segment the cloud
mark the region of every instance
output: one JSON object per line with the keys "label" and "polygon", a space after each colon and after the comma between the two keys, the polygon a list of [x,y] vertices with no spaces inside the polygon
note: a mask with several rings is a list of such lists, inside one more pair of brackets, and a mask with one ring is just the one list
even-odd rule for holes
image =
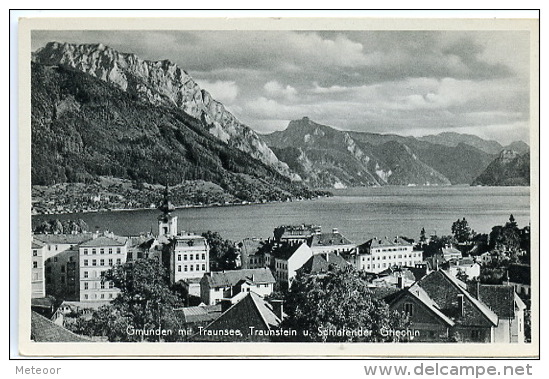
{"label": "cloud", "polygon": [[266,93],[272,97],[284,98],[288,100],[294,100],[297,94],[297,90],[293,87],[289,85],[284,86],[279,83],[275,80],[266,83],[263,87]]}
{"label": "cloud", "polygon": [[211,94],[213,98],[227,105],[229,105],[233,103],[237,97],[239,92],[239,88],[234,81],[220,81],[210,82],[206,80],[197,80],[197,82],[201,88],[207,91]]}

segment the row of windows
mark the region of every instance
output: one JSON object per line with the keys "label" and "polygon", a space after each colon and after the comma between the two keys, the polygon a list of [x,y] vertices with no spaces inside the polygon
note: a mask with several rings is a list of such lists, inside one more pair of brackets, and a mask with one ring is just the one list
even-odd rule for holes
{"label": "row of windows", "polygon": [[377,260],[396,259],[409,258],[413,258],[420,257],[420,253],[412,253],[410,254],[403,254],[405,255],[399,254],[398,257],[395,253],[395,255],[384,256],[386,255],[373,257],[366,256],[362,256],[361,260],[364,261]]}
{"label": "row of windows", "polygon": [[[176,267],[178,267],[177,271],[180,272],[182,272],[182,267],[184,272],[191,271],[191,272],[194,271],[195,266],[196,267],[196,271],[200,271],[200,265],[201,264],[196,264],[196,266],[193,265],[182,265],[184,266],[179,265]],[[201,266],[202,267],[202,271],[204,271],[206,270],[206,266],[207,265],[203,264]]]}
{"label": "row of windows", "polygon": [[[97,250],[96,248],[92,248],[91,250],[91,254],[97,254]],[[113,249],[114,248],[110,247],[108,249],[108,254],[113,254]],[[104,248],[100,248],[99,251],[100,254],[105,254],[105,250]],[[85,248],[83,250],[84,255],[88,255],[88,253],[89,249]],[[117,248],[116,249],[116,253],[121,253],[121,248],[119,247]]]}
{"label": "row of windows", "polygon": [[[98,266],[98,261],[97,259],[93,259],[91,262],[91,265],[94,266]],[[100,259],[99,262],[99,266],[105,266],[105,259]],[[89,261],[88,259],[84,259],[83,261],[83,265],[85,266],[89,266]],[[113,266],[114,259],[108,259],[108,266]],[[121,258],[117,258],[119,259],[116,259],[116,264],[121,264]]]}
{"label": "row of windows", "polygon": [[399,247],[395,248],[387,248],[377,249],[373,249],[372,248],[373,252],[378,252],[395,251],[406,251],[412,248],[410,247]]}
{"label": "row of windows", "polygon": [[104,293],[98,294],[94,294],[88,295],[90,294],[84,294],[84,299],[87,300],[94,299],[92,300],[101,299],[113,299],[115,296],[116,295],[112,293],[104,294],[106,293]]}
{"label": "row of windows", "polygon": [[[380,268],[385,268],[393,266],[394,264],[381,263],[379,264],[375,264],[369,265],[371,264],[363,265],[364,266],[366,270]],[[408,261],[410,262],[398,262],[396,263],[397,266],[401,266],[405,265],[412,266],[412,261]]]}
{"label": "row of windows", "polygon": [[283,262],[276,262],[276,264],[275,264],[277,269],[286,269],[287,267],[287,263]]}
{"label": "row of windows", "polygon": [[[199,253],[195,254],[183,254],[183,259],[185,261],[189,260],[193,260],[193,255],[196,261],[201,259],[204,260],[206,259],[206,255],[207,254],[203,253],[201,255]],[[182,260],[182,255],[180,254],[178,254],[177,258],[178,262]]]}
{"label": "row of windows", "polygon": [[[97,282],[92,283],[94,284],[93,288],[96,289],[100,288],[103,289],[107,288],[108,287],[110,289],[114,288],[114,283],[109,281],[107,286],[107,282],[104,281],[100,283],[100,286],[98,286],[99,283]],[[88,290],[89,288],[89,282],[84,282],[84,290]]]}

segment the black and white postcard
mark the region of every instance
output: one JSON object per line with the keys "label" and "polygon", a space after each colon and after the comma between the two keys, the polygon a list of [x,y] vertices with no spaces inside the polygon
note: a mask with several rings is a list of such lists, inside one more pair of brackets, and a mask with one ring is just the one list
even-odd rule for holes
{"label": "black and white postcard", "polygon": [[21,18],[19,33],[20,288],[19,337],[21,355],[88,356],[269,357],[384,357],[407,356],[454,357],[534,357],[539,355],[539,22],[534,19],[401,19],[355,18],[104,18]]}

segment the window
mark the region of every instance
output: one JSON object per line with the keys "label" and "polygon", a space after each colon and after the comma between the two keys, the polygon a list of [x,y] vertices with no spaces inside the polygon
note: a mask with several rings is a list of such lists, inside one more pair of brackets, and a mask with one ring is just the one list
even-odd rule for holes
{"label": "window", "polygon": [[94,247],[92,250],[92,254],[96,254],[96,250]]}
{"label": "window", "polygon": [[101,289],[105,289],[105,283],[103,282],[101,282]]}
{"label": "window", "polygon": [[38,262],[34,261],[33,262],[33,268],[38,268]]}
{"label": "window", "polygon": [[88,294],[85,294],[84,297],[85,300],[88,300],[89,296],[88,298]]}
{"label": "window", "polygon": [[97,266],[97,261],[98,260],[94,259],[92,261],[92,266]]}
{"label": "window", "polygon": [[104,294],[101,294],[101,299],[104,299]]}
{"label": "window", "polygon": [[189,266],[191,272],[192,271],[193,271],[194,266],[192,265]]}
{"label": "window", "polygon": [[196,271],[200,271],[200,266],[198,263],[196,266]]}
{"label": "window", "polygon": [[113,294],[111,293],[109,293],[109,299],[112,299],[113,298]]}
{"label": "window", "polygon": [[109,282],[109,287],[110,289],[114,288],[114,283],[113,282]]}
{"label": "window", "polygon": [[181,255],[179,254],[177,258],[178,261],[181,261]]}
{"label": "window", "polygon": [[108,260],[109,266],[113,266],[113,259],[110,259]]}
{"label": "window", "polygon": [[195,259],[198,260],[200,259],[200,255],[198,254],[196,254]]}
{"label": "window", "polygon": [[105,261],[106,260],[102,259],[100,261],[100,266],[104,266],[105,265]]}
{"label": "window", "polygon": [[61,273],[64,273],[65,271],[65,267],[63,264],[61,267]]}
{"label": "window", "polygon": [[188,270],[188,269],[187,265],[184,265],[184,272],[187,272]]}
{"label": "window", "polygon": [[117,264],[121,264],[121,259],[119,258],[117,258],[116,262]]}
{"label": "window", "polygon": [[111,246],[108,251],[109,254],[112,254],[113,252],[113,250]]}
{"label": "window", "polygon": [[133,259],[133,252],[129,252],[128,251],[127,256],[128,261]]}
{"label": "window", "polygon": [[178,265],[178,272],[181,272],[181,265]]}
{"label": "window", "polygon": [[404,306],[404,308],[406,315],[411,316],[413,315],[413,304],[411,303],[405,303]]}
{"label": "window", "polygon": [[58,260],[58,258],[56,257],[54,257],[54,262],[57,262]]}
{"label": "window", "polygon": [[89,272],[88,271],[84,271],[83,276],[84,274],[84,278],[88,278],[89,276]]}
{"label": "window", "polygon": [[121,253],[121,251],[120,247],[118,247],[116,252],[119,253]]}
{"label": "window", "polygon": [[104,248],[100,248],[100,254],[104,254]]}
{"label": "window", "polygon": [[471,333],[471,338],[474,340],[480,340],[482,335],[480,330],[472,330]]}
{"label": "window", "polygon": [[202,270],[205,271],[206,269],[206,265],[204,264],[202,264]]}
{"label": "window", "polygon": [[84,265],[84,266],[88,266],[88,260],[86,259],[83,261]]}
{"label": "window", "polygon": [[189,260],[193,260],[193,254],[189,254]]}
{"label": "window", "polygon": [[203,253],[202,256],[202,260],[205,260],[206,258],[205,253]]}
{"label": "window", "polygon": [[87,290],[89,289],[89,284],[90,283],[86,282],[84,284],[84,289]]}
{"label": "window", "polygon": [[138,259],[144,258],[143,257],[143,253],[142,252],[138,252],[137,255]]}
{"label": "window", "polygon": [[183,260],[186,261],[187,259],[187,255],[185,255],[187,254],[183,255]]}
{"label": "window", "polygon": [[37,250],[33,250],[33,256],[37,256]]}

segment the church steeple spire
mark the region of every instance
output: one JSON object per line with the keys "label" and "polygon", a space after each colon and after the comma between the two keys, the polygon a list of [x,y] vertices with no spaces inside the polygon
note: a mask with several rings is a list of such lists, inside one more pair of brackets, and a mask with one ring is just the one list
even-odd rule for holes
{"label": "church steeple spire", "polygon": [[167,183],[164,190],[164,196],[162,204],[158,208],[162,213],[158,218],[159,232],[159,236],[165,235],[169,235],[173,236],[177,235],[177,217],[170,214],[175,210],[175,206],[172,203],[169,198],[169,188]]}

